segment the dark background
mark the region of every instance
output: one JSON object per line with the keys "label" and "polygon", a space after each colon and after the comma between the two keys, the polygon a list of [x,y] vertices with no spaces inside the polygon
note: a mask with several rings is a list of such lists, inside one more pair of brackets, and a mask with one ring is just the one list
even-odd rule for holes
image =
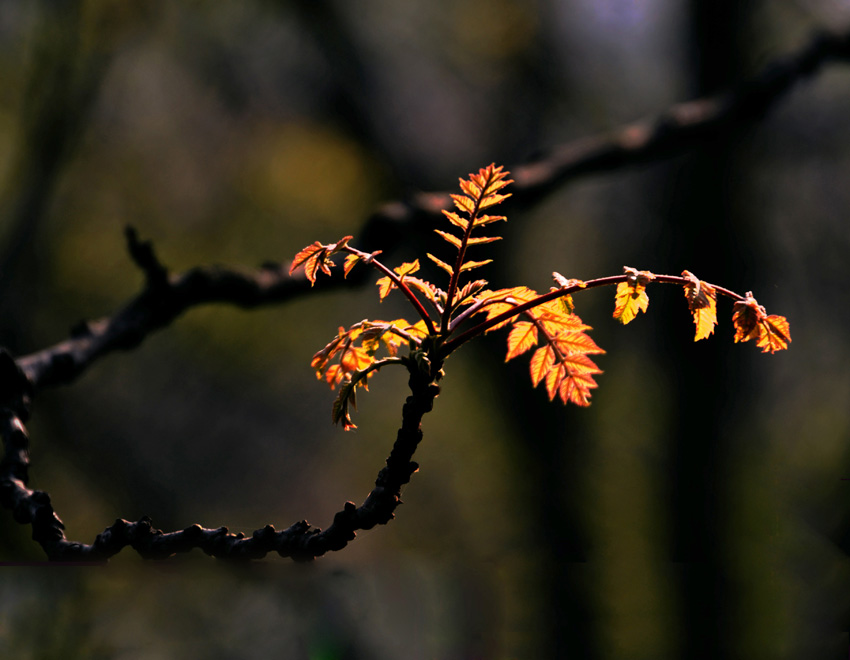
{"label": "dark background", "polygon": [[[578,310],[606,353],[591,409],[563,408],[529,385],[526,359],[503,366],[504,335],[472,345],[453,358],[417,457],[420,465],[393,523],[360,535],[350,547],[308,566],[273,558],[238,570],[197,553],[151,565],[126,549],[106,567],[0,567],[0,654],[17,658],[722,658],[844,658],[848,647],[850,506],[850,389],[850,262],[850,67],[836,63],[800,84],[765,116],[673,156],[569,181],[534,206],[512,210],[485,276],[499,286],[525,284],[545,291],[553,270],[583,279],[619,273],[624,265],[675,275],[687,268],[703,278],[745,293],[791,321],[792,349],[771,357],[732,341],[731,304],[720,302],[717,335],[696,345],[680,289],[653,287],[649,312],[625,328],[612,320],[613,290],[577,295]],[[289,259],[301,246],[356,233],[377,204],[422,190],[455,190],[457,178],[493,161],[511,167],[548,148],[661,113],[673,103],[726,90],[807,43],[815,29],[850,26],[850,8],[838,1],[509,0],[314,2],[3,0],[0,17],[0,345],[21,356],[61,341],[75,322],[111,314],[140,289],[143,277],[126,254],[122,228],[131,223],[174,271],[215,263],[245,267]],[[347,434],[330,424],[331,392],[310,373],[309,359],[343,324],[408,314],[400,299],[378,303],[374,288],[324,293],[318,284],[312,294],[285,305],[249,312],[216,305],[191,311],[136,350],[102,359],[71,386],[38,394],[31,425],[32,487],[48,491],[71,539],[89,542],[115,519],[148,516],[167,532],[195,523],[249,533],[269,522],[282,529],[302,517],[324,528],[345,500],[363,501],[391,446],[404,395],[402,374],[383,373],[359,400],[358,431]],[[41,561],[42,551],[4,510],[0,516],[0,560]],[[414,255],[403,241],[389,265]]]}

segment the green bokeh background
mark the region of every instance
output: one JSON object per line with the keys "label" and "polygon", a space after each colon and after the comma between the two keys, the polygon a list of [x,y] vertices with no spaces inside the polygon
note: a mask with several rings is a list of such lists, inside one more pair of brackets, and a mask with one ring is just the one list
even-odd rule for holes
{"label": "green bokeh background", "polygon": [[[606,355],[591,409],[564,409],[530,387],[525,364],[503,366],[503,336],[481,342],[454,356],[416,458],[420,466],[391,525],[360,534],[352,546],[307,566],[275,558],[236,568],[195,553],[154,565],[125,550],[106,567],[0,566],[0,656],[12,658],[679,658],[832,658],[848,652],[850,488],[850,305],[846,288],[850,271],[850,66],[834,65],[796,87],[763,121],[672,159],[572,181],[534,207],[512,211],[486,276],[496,284],[548,288],[552,270],[585,279],[619,272],[623,264],[677,275],[684,268],[738,291],[752,290],[762,304],[791,320],[792,350],[770,357],[731,342],[730,306],[721,302],[717,336],[695,346],[680,290],[652,289],[650,311],[625,329],[610,318],[613,292],[593,291],[575,299]],[[453,190],[458,177],[494,161],[510,167],[541,149],[609,130],[749,77],[775,56],[803,46],[814,29],[850,26],[850,12],[842,3],[807,0],[738,3],[660,0],[358,2],[3,0],[0,17],[0,344],[21,356],[61,341],[75,322],[111,314],[140,289],[143,277],[126,254],[122,229],[132,224],[174,272],[214,263],[243,268],[288,259],[304,245],[356,233],[379,203],[421,190]],[[400,299],[378,303],[374,289],[324,293],[318,284],[314,294],[282,306],[247,312],[216,305],[193,310],[135,350],[102,359],[71,386],[38,394],[31,423],[31,487],[48,491],[71,539],[89,543],[114,519],[148,516],[166,532],[198,523],[248,533],[269,523],[281,529],[302,518],[325,527],[346,500],[363,501],[392,444],[405,392],[403,374],[383,373],[359,400],[358,431],[347,434],[329,424],[332,393],[308,369],[309,359],[343,324],[409,314]],[[41,550],[5,510],[0,513],[0,561],[41,562]],[[712,42],[712,23],[693,19],[708,6],[725,20],[727,41]],[[693,51],[696,42],[708,58],[727,61],[729,71],[712,79]],[[413,255],[408,243],[392,259]]]}

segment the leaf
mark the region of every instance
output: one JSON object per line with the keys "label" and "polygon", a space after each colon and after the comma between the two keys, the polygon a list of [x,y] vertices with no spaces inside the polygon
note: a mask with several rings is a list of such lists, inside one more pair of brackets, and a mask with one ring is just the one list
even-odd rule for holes
{"label": "leaf", "polygon": [[461,239],[450,233],[435,229],[434,231],[455,247],[459,249],[461,248],[462,243]]}
{"label": "leaf", "polygon": [[471,302],[471,298],[480,291],[487,285],[487,281],[482,279],[469,282],[460,289],[458,291],[455,295],[455,299],[452,304],[456,307]]}
{"label": "leaf", "polygon": [[468,229],[469,221],[462,218],[456,213],[446,210],[442,210],[443,214],[447,217],[452,224],[459,227],[464,230]]}
{"label": "leaf", "polygon": [[345,258],[343,266],[344,274],[346,278],[355,265],[361,261],[368,264],[377,256],[383,252],[380,249],[371,253],[365,255],[361,253],[354,253],[350,254]]}
{"label": "leaf", "polygon": [[359,254],[349,254],[344,261],[343,268],[345,278],[353,268],[362,258]]}
{"label": "leaf", "polygon": [[312,287],[315,283],[319,269],[330,275],[330,264],[326,263],[328,260],[328,247],[316,241],[316,242],[297,253],[293,259],[289,272],[290,275],[303,267],[305,275],[310,282]]}
{"label": "leaf", "polygon": [[355,237],[348,235],[339,240],[337,243],[327,246],[328,248],[329,254],[332,254],[343,251],[348,245],[349,241]]}
{"label": "leaf", "polygon": [[536,349],[531,359],[530,364],[530,370],[532,385],[535,387],[544,379],[554,363],[555,357],[554,349],[549,345]]}
{"label": "leaf", "polygon": [[500,221],[506,221],[506,216],[500,216],[482,215],[475,218],[474,226],[478,227]]}
{"label": "leaf", "polygon": [[791,341],[790,334],[790,325],[785,317],[776,315],[769,315],[760,323],[763,331],[757,342],[757,346],[763,349],[763,352],[768,352],[773,353],[779,350],[786,350]]}
{"label": "leaf", "polygon": [[[394,281],[389,276],[385,276],[376,280],[376,284],[379,288],[379,300],[383,301],[390,292],[397,287]],[[406,262],[395,268],[393,270],[402,282],[407,275],[418,271],[420,266],[418,259],[413,262]]]}
{"label": "leaf", "polygon": [[[587,354],[604,353],[584,331],[589,328],[575,314],[561,314],[551,301],[539,307],[530,309],[524,313],[533,319],[532,326],[543,333],[547,345],[536,350],[530,360],[530,373],[533,387],[544,381],[550,401],[557,395],[565,404],[571,402],[581,406],[590,405],[591,389],[597,387],[592,375],[602,372]],[[516,322],[509,338],[509,360],[514,350],[518,355],[530,347],[526,322]]]}
{"label": "leaf", "polygon": [[537,326],[530,322],[515,322],[507,338],[508,348],[506,362],[515,357],[525,352],[537,344],[538,336]]}
{"label": "leaf", "polygon": [[581,354],[558,357],[546,375],[545,383],[548,395],[551,401],[557,394],[564,404],[571,402],[581,406],[590,406],[591,389],[598,386],[591,375],[601,373],[597,366],[586,356]]}
{"label": "leaf", "polygon": [[619,283],[615,296],[615,309],[613,317],[625,325],[632,321],[640,311],[646,312],[649,301],[645,288],[648,283],[654,279],[654,275],[648,271],[638,271],[634,268],[624,267],[624,271],[629,277],[627,281]]}
{"label": "leaf", "polygon": [[492,237],[469,237],[466,244],[471,245],[484,244],[500,240],[503,238],[499,236]]}
{"label": "leaf", "polygon": [[686,269],[681,275],[692,283],[684,287],[684,292],[696,326],[695,342],[705,338],[714,333],[714,328],[717,322],[716,313],[716,307],[717,293],[713,286],[699,279]]}
{"label": "leaf", "polygon": [[356,382],[348,380],[341,388],[332,408],[332,422],[335,424],[342,422],[343,428],[346,432],[357,428],[351,419],[348,407],[350,406],[356,410]]}
{"label": "leaf", "polygon": [[778,350],[786,350],[791,341],[790,332],[790,325],[785,317],[774,315],[768,316],[764,307],[758,304],[751,292],[747,292],[743,301],[735,302],[733,306],[733,323],[735,331],[734,342],[745,342],[755,338],[757,347],[762,348],[762,352],[774,353]]}
{"label": "leaf", "polygon": [[334,244],[323,245],[317,241],[298,252],[293,259],[289,271],[290,275],[303,267],[305,275],[310,282],[312,287],[315,283],[319,270],[329,275],[334,264],[329,257],[333,254],[344,250],[353,236],[345,236]]}
{"label": "leaf", "polygon": [[426,256],[434,262],[438,266],[444,270],[450,275],[454,275],[454,269],[449,265],[433,255],[429,253],[426,253]]}
{"label": "leaf", "polygon": [[484,209],[494,205],[500,203],[505,199],[511,196],[510,194],[491,194],[483,199],[479,205],[479,209]]}
{"label": "leaf", "polygon": [[456,207],[461,211],[471,216],[475,210],[475,199],[465,195],[451,194],[450,195]]}
{"label": "leaf", "polygon": [[[479,198],[482,192],[482,186],[477,183],[474,179],[475,175],[470,173],[470,180],[459,179],[459,184],[462,191],[471,198],[475,199]],[[479,173],[483,171],[481,169]]]}
{"label": "leaf", "polygon": [[[475,303],[480,303],[481,307],[476,313],[486,313],[486,320],[490,320],[503,313],[511,310],[520,304],[538,297],[537,292],[526,287],[520,286],[507,289],[503,289],[495,291],[483,291],[474,299]],[[502,327],[511,322],[510,317],[487,330],[487,333]]]}
{"label": "leaf", "polygon": [[759,337],[759,323],[761,319],[766,317],[766,310],[762,307],[758,305],[751,292],[747,292],[744,301],[734,302],[732,319],[735,330],[734,342],[745,342]]}
{"label": "leaf", "polygon": [[492,259],[489,259],[481,261],[467,261],[462,264],[460,271],[463,272],[486,265],[492,262]]}

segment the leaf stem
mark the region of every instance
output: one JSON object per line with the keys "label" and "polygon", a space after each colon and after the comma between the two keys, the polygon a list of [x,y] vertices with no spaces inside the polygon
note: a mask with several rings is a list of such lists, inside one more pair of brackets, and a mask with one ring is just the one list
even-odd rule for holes
{"label": "leaf stem", "polygon": [[433,335],[437,332],[430,315],[416,296],[397,274],[368,253],[363,252],[347,245],[343,249],[347,252],[361,257],[367,263],[371,265],[388,277],[402,292],[406,296],[426,325],[429,333]]}
{"label": "leaf stem", "polygon": [[[441,356],[446,357],[463,344],[493,327],[523,312],[556,299],[582,290],[612,285],[629,281],[630,275],[623,274],[587,280],[583,283],[550,291],[494,317],[482,322],[443,344],[441,348]],[[653,282],[686,286],[693,285],[692,281],[684,277],[667,275],[654,275]],[[737,301],[744,301],[744,296],[721,286],[708,283],[719,293]],[[474,310],[475,305],[466,310],[455,320],[458,322],[486,306],[486,302]]]}
{"label": "leaf stem", "polygon": [[480,210],[480,205],[490,185],[495,177],[495,173],[491,170],[478,195],[473,199],[474,205],[471,213],[469,213],[470,219],[464,233],[455,263],[447,293],[446,304],[442,317],[441,334],[447,335],[449,330],[451,314],[453,310],[453,298],[456,292],[470,237]]}

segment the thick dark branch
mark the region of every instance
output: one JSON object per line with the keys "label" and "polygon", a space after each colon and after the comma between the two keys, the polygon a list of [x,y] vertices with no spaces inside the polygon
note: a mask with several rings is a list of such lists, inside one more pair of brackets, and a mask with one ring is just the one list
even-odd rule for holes
{"label": "thick dark branch", "polygon": [[763,117],[796,83],[813,74],[826,62],[850,60],[850,31],[842,33],[818,33],[798,52],[772,62],[752,79],[723,94],[674,105],[657,118],[624,126],[609,135],[584,139],[553,149],[534,162],[512,169],[514,199],[529,203],[571,179],[594,172],[613,170],[634,164],[663,159],[697,145],[713,142]]}
{"label": "thick dark branch", "polygon": [[290,277],[281,265],[271,265],[253,272],[242,272],[216,267],[198,267],[176,276],[170,276],[156,257],[149,243],[139,243],[134,231],[128,230],[128,243],[131,255],[146,275],[146,288],[113,315],[99,320],[79,323],[73,328],[69,339],[36,353],[19,358],[17,362],[36,390],[72,382],[97,359],[115,350],[135,348],[151,333],[168,325],[189,308],[207,303],[225,303],[247,308],[283,302],[303,292],[302,279]]}
{"label": "thick dark branch", "polygon": [[34,541],[38,541],[51,561],[105,561],[129,545],[146,559],[163,559],[198,547],[210,556],[236,560],[259,559],[271,552],[300,561],[308,560],[345,547],[356,535],[356,531],[388,523],[400,502],[401,489],[419,467],[411,458],[422,438],[421,419],[432,407],[439,390],[436,379],[411,367],[410,394],[403,407],[402,424],[392,450],[376,480],[374,488],[361,506],[348,501],[327,529],[312,528],[306,521],[301,521],[280,532],[270,525],[256,531],[249,537],[241,533],[231,534],[226,527],[207,529],[196,524],[180,531],[165,533],[154,528],[147,517],[133,523],[120,519],[101,533],[91,545],[68,541],[65,536],[65,527],[53,508],[48,493],[27,489],[29,460],[27,433],[23,423],[28,409],[29,382],[7,353],[0,351],[0,383],[4,384],[0,397],[0,433],[4,446],[4,455],[0,465],[0,505],[12,511],[16,522],[32,525]]}

